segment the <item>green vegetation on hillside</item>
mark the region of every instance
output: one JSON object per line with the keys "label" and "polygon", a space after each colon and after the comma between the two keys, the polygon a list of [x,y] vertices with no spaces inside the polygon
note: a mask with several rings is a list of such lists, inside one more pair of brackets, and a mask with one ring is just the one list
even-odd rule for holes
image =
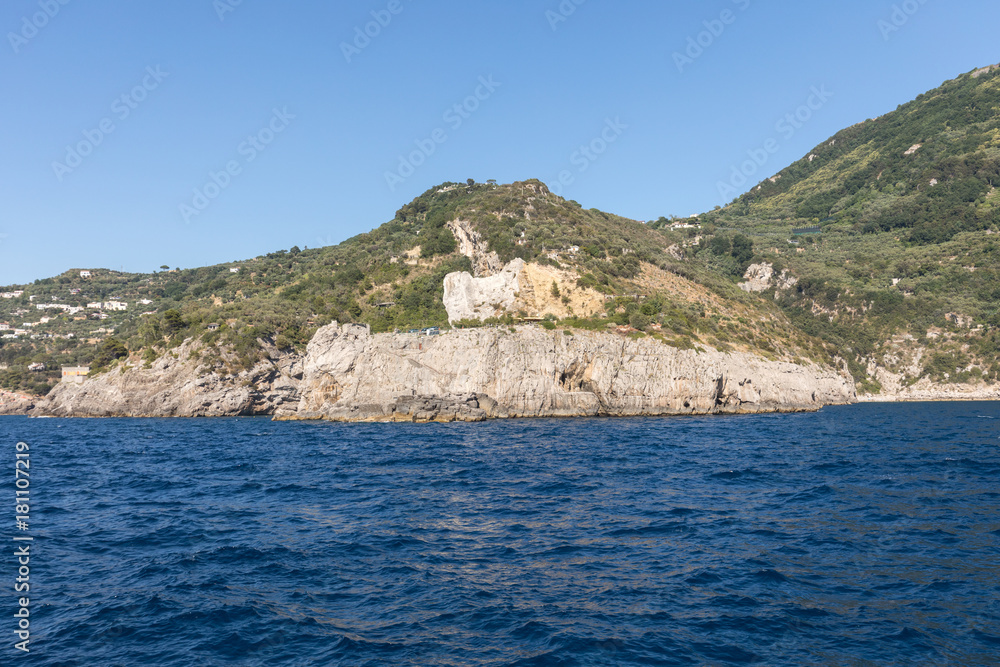
{"label": "green vegetation on hillside", "polygon": [[[400,208],[393,220],[333,247],[300,250],[296,247],[239,262],[149,274],[124,274],[105,270],[73,271],[26,286],[1,288],[0,387],[42,395],[59,379],[59,366],[90,364],[96,373],[127,360],[148,365],[192,338],[206,343],[199,359],[204,370],[230,373],[249,368],[270,354],[303,349],[318,327],[333,321],[368,323],[377,332],[448,325],[442,300],[445,275],[473,269],[450,228],[458,224],[480,238],[505,263],[518,258],[573,275],[576,283],[544,285],[547,297],[566,305],[575,290],[597,291],[603,311],[590,317],[545,318],[545,328],[617,330],[626,335],[648,335],[682,348],[746,349],[768,357],[834,363],[842,356],[863,391],[878,391],[878,369],[889,369],[911,384],[925,377],[936,382],[1000,381],[1000,114],[1000,70],[953,80],[884,116],[847,128],[813,150],[810,154],[726,206],[694,219],[662,218],[647,225],[564,200],[535,179],[511,184],[443,183]],[[770,263],[775,277],[762,293],[747,293],[737,285],[751,264]],[[512,324],[525,313],[512,313],[486,324]],[[107,302],[127,302],[123,311]]]}
{"label": "green vegetation on hillside", "polygon": [[[995,189],[1000,182],[1000,69],[974,76],[964,75],[879,118],[846,129],[812,150],[809,155],[762,183],[721,210],[701,216],[704,224],[739,230],[754,240],[759,260],[773,262],[777,273],[787,268],[799,281],[792,290],[769,291],[801,331],[820,337],[840,350],[863,390],[877,391],[880,387],[871,374],[878,365],[905,375],[910,383],[922,377],[938,381],[959,382],[1000,379],[1000,350],[996,343],[1000,315],[1000,194]],[[820,226],[821,234],[794,237],[793,228]]]}
{"label": "green vegetation on hillside", "polygon": [[962,232],[986,230],[1000,222],[1000,209],[994,188],[1000,184],[1000,69],[977,76],[965,75],[949,82],[888,114],[847,128],[812,150],[810,154],[744,194],[728,207],[727,215],[753,219],[849,225],[852,230],[867,234],[891,231],[900,233],[908,243],[918,245],[942,243]]}

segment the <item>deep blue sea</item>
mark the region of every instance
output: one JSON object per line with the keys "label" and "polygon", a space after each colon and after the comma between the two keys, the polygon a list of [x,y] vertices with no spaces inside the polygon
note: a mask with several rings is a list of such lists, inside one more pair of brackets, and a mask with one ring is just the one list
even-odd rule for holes
{"label": "deep blue sea", "polygon": [[[855,405],[809,414],[738,417],[544,420],[445,425],[282,423],[250,418],[206,420],[73,420],[0,418],[0,459],[4,464],[0,569],[0,664],[81,666],[328,665],[1000,665],[1000,403]],[[30,536],[30,655],[16,651],[15,536]],[[30,530],[15,530],[15,442],[30,443]]]}

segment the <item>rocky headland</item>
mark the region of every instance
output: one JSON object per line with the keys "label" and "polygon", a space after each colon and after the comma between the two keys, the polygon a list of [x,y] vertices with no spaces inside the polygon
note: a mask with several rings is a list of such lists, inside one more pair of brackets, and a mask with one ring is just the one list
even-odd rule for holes
{"label": "rocky headland", "polygon": [[299,405],[277,408],[277,419],[324,419],[342,421],[476,421],[488,418],[708,414],[736,414],[814,410],[826,405],[855,401],[853,381],[845,371],[768,360],[744,353],[725,354],[712,349],[679,350],[652,338],[635,339],[609,332],[550,331],[534,326],[483,328],[453,331],[445,335],[371,334],[365,326],[332,324],[320,330],[309,345],[304,361]]}
{"label": "rocky headland", "polygon": [[79,417],[205,417],[273,414],[278,407],[286,403],[296,405],[299,399],[298,387],[302,374],[302,361],[298,355],[282,353],[272,347],[268,359],[247,370],[234,374],[204,371],[199,356],[203,345],[190,339],[178,348],[149,365],[124,363],[79,384],[65,383],[58,384],[44,399],[37,399],[28,413],[34,416]]}
{"label": "rocky headland", "polygon": [[78,384],[62,383],[27,411],[36,416],[85,417],[188,417],[268,415],[284,420],[389,421],[478,421],[492,418],[709,414],[740,414],[813,410],[856,400],[852,379],[842,370],[767,360],[747,353],[723,353],[712,349],[678,350],[652,338],[636,339],[610,332],[550,331],[534,326],[456,330],[437,336],[409,334],[371,334],[367,326],[334,323],[319,330],[302,357],[274,352],[274,358],[236,375],[199,372],[198,345],[191,341],[149,366],[122,365]]}

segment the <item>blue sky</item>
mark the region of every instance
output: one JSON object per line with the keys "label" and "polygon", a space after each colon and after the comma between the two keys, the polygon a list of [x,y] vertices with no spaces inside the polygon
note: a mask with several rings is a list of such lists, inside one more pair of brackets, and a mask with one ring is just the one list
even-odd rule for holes
{"label": "blue sky", "polygon": [[[334,244],[390,220],[398,207],[443,181],[539,178],[584,205],[642,220],[700,213],[726,201],[718,185],[770,139],[778,145],[752,181],[774,174],[841,128],[886,112],[964,71],[999,61],[1000,3],[984,0],[845,0],[835,3],[766,3],[761,0],[676,1],[540,0],[466,1],[372,0],[338,3],[312,1],[194,0],[172,3],[113,0],[7,0],[0,9],[0,285],[27,282],[77,267],[148,271],[237,260],[280,249]],[[807,121],[778,127],[780,119],[811,102]]]}

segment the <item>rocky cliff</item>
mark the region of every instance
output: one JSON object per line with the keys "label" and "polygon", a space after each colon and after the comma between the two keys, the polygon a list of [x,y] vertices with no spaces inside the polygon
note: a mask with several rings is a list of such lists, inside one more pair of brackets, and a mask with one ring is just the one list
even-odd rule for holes
{"label": "rocky cliff", "polygon": [[268,351],[271,358],[257,364],[254,368],[233,375],[201,369],[198,354],[201,344],[188,341],[174,351],[163,356],[149,367],[125,364],[88,379],[82,384],[59,384],[43,399],[37,402],[30,414],[37,416],[84,417],[199,417],[273,414],[277,407],[289,404],[293,410],[299,399],[298,385],[302,376],[301,361],[297,355],[283,354],[272,348]]}
{"label": "rocky cliff", "polygon": [[467,272],[447,274],[444,283],[444,304],[451,323],[463,320],[484,320],[519,312],[531,317],[553,316],[560,318],[576,316],[587,317],[596,315],[606,308],[606,297],[593,289],[579,287],[577,280],[579,276],[575,271],[559,269],[514,259],[495,274],[484,276],[475,276]]}
{"label": "rocky cliff", "polygon": [[39,398],[0,390],[0,415],[27,415],[36,401],[40,400]]}
{"label": "rocky cliff", "polygon": [[856,398],[851,377],[833,369],[770,361],[743,353],[724,354],[714,350],[678,350],[652,338],[634,339],[611,333],[547,331],[539,327],[489,328],[455,331],[439,336],[371,334],[366,326],[333,324],[319,330],[307,348],[300,387],[301,402],[293,408],[280,407],[275,414],[280,419],[309,419],[393,421],[474,421],[492,417],[612,416],[779,412],[817,409],[825,405],[851,402]]}
{"label": "rocky cliff", "polygon": [[910,402],[933,401],[973,401],[1000,400],[1000,385],[987,383],[982,381],[958,383],[944,383],[934,382],[925,377],[914,382],[904,373],[896,372],[884,367],[877,367],[868,372],[881,384],[881,390],[876,394],[859,396],[859,400],[869,402]]}
{"label": "rocky cliff", "polygon": [[516,259],[496,274],[482,277],[475,277],[467,272],[449,273],[444,280],[444,303],[450,322],[465,320],[482,320],[503,315],[514,306],[521,289],[520,278],[524,265],[523,259]]}

